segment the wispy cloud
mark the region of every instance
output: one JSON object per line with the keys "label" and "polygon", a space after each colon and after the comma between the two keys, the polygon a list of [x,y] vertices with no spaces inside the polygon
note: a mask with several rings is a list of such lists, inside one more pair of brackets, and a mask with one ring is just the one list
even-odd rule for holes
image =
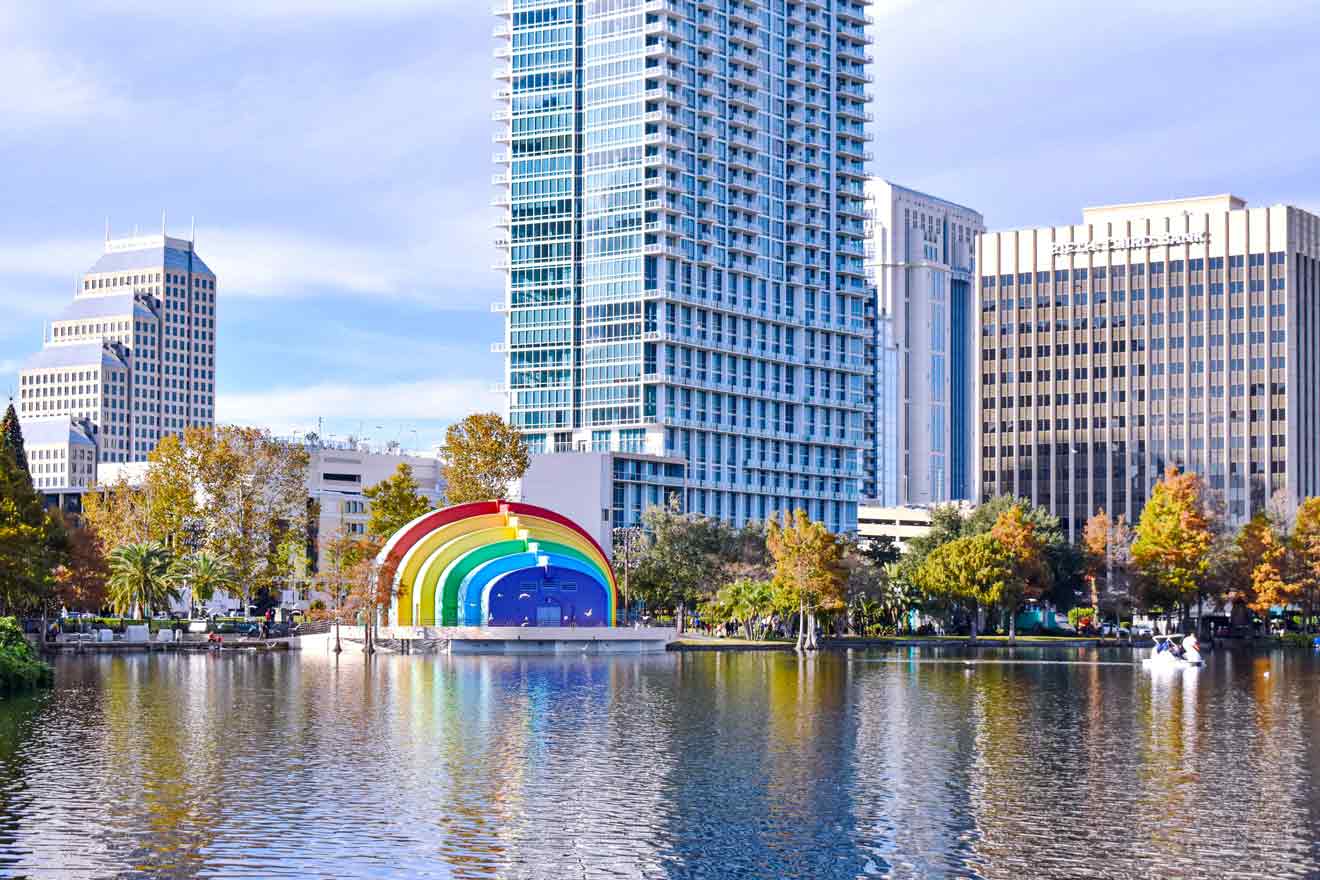
{"label": "wispy cloud", "polygon": [[305,21],[319,19],[359,19],[382,20],[459,8],[463,0],[321,0],[202,0],[185,4],[160,3],[153,0],[97,0],[93,6],[103,12],[159,18],[185,18],[189,20],[205,19],[210,22],[239,24],[255,20],[266,22],[282,20]]}
{"label": "wispy cloud", "polygon": [[[198,252],[218,276],[224,297],[299,297],[334,293],[421,299],[436,307],[485,309],[488,297],[472,297],[470,290],[499,287],[499,281],[491,266],[496,256],[487,208],[467,214],[454,210],[434,222],[433,239],[406,241],[370,241],[320,237],[288,229],[247,227],[198,229]],[[52,239],[0,245],[0,277],[72,279],[93,264],[101,252],[99,240]],[[24,308],[24,295],[18,291],[10,298],[0,291],[0,303]],[[49,308],[32,312],[44,314]]]}
{"label": "wispy cloud", "polygon": [[360,419],[393,419],[413,421],[454,421],[471,412],[482,410],[501,410],[503,402],[501,396],[490,391],[487,382],[475,379],[460,379],[383,384],[324,383],[300,387],[274,388],[266,391],[219,394],[217,398],[217,420],[226,423],[265,426],[277,433],[304,430],[319,418]]}

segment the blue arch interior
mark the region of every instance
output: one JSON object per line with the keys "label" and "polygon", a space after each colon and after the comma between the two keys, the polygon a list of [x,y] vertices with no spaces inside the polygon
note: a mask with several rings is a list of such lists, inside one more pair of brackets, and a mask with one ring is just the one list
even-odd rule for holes
{"label": "blue arch interior", "polygon": [[498,576],[489,583],[483,592],[483,612],[488,626],[569,626],[586,627],[607,626],[608,588],[597,579],[580,570],[552,566],[518,570]]}
{"label": "blue arch interior", "polygon": [[[577,559],[551,553],[521,553],[499,558],[482,564],[466,575],[459,587],[459,606],[463,624],[470,626],[495,625],[488,623],[488,594],[490,585],[497,579],[514,572],[528,572],[528,581],[532,582],[539,571],[542,581],[550,581],[546,568],[538,564],[541,557],[548,560],[549,568],[556,569],[563,573],[572,572],[576,583],[589,580],[603,586],[599,572]],[[592,613],[604,621],[608,612],[600,611]]]}

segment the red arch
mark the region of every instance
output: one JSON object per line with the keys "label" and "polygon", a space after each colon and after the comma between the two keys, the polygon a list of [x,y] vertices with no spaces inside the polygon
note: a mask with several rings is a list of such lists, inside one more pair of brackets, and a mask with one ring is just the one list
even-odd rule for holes
{"label": "red arch", "polygon": [[396,563],[402,560],[408,551],[428,534],[441,526],[473,516],[494,514],[501,511],[500,502],[493,501],[473,502],[437,509],[423,516],[398,537],[388,556],[384,562]]}
{"label": "red arch", "polygon": [[[611,558],[610,554],[605,552],[593,536],[577,523],[566,517],[551,510],[534,505],[517,502],[501,502],[501,508],[506,509],[514,514],[525,513],[529,515],[553,521],[574,530],[591,543],[608,563]],[[612,565],[607,564],[606,569],[617,598],[618,588]]]}

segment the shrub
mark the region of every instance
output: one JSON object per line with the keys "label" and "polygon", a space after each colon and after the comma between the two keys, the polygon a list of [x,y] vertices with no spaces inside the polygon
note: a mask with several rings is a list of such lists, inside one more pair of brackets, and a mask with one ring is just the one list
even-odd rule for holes
{"label": "shrub", "polygon": [[16,620],[12,617],[0,618],[0,692],[8,693],[50,684],[53,680],[53,671],[51,667],[37,658],[32,647],[23,634]]}
{"label": "shrub", "polygon": [[1095,609],[1088,607],[1076,607],[1068,611],[1068,620],[1071,626],[1075,629],[1079,631],[1091,625],[1096,616]]}
{"label": "shrub", "polygon": [[1313,645],[1313,636],[1304,633],[1296,632],[1284,632],[1280,638],[1280,642],[1283,646],[1310,649]]}

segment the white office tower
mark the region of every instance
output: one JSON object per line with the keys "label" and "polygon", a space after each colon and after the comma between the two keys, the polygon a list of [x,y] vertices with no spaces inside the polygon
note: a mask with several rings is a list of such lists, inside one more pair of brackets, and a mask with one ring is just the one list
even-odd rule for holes
{"label": "white office tower", "polygon": [[1078,224],[1008,230],[986,234],[979,241],[977,388],[976,497],[983,500],[1002,494],[1019,495],[1052,511],[1074,541],[1099,508],[1136,523],[1153,486],[1169,466],[1201,475],[1226,520],[1235,526],[1276,504],[1291,509],[1320,488],[1320,216],[1286,204],[1252,207],[1239,197],[1222,195],[1085,208]]}
{"label": "white office tower", "polygon": [[879,179],[869,179],[867,185],[870,249],[867,257],[875,296],[867,311],[868,409],[863,493],[881,506],[926,505],[972,498],[972,446],[975,432],[972,391],[977,369],[972,360],[975,344],[972,304],[974,290],[976,239],[985,229],[982,216],[972,209]]}
{"label": "white office tower", "polygon": [[[144,461],[163,435],[180,433],[188,426],[211,426],[214,422],[216,276],[194,252],[192,241],[157,235],[106,240],[104,255],[80,278],[73,301],[49,324],[42,350],[32,357],[20,373],[20,418],[25,432],[53,437],[51,425],[36,423],[57,420],[95,443],[97,462]],[[85,481],[63,485],[41,485],[46,490],[85,487]]]}
{"label": "white office tower", "polygon": [[[500,244],[509,250],[505,341],[509,417],[537,452],[580,449],[680,458],[686,463],[685,509],[742,524],[797,507],[836,530],[855,529],[864,424],[864,203],[868,0],[624,0],[584,3],[565,0],[502,0],[496,34],[507,41],[497,50],[498,204],[505,209]],[[616,488],[610,517],[617,526],[635,522],[645,506],[662,503],[669,486],[659,479]]]}

